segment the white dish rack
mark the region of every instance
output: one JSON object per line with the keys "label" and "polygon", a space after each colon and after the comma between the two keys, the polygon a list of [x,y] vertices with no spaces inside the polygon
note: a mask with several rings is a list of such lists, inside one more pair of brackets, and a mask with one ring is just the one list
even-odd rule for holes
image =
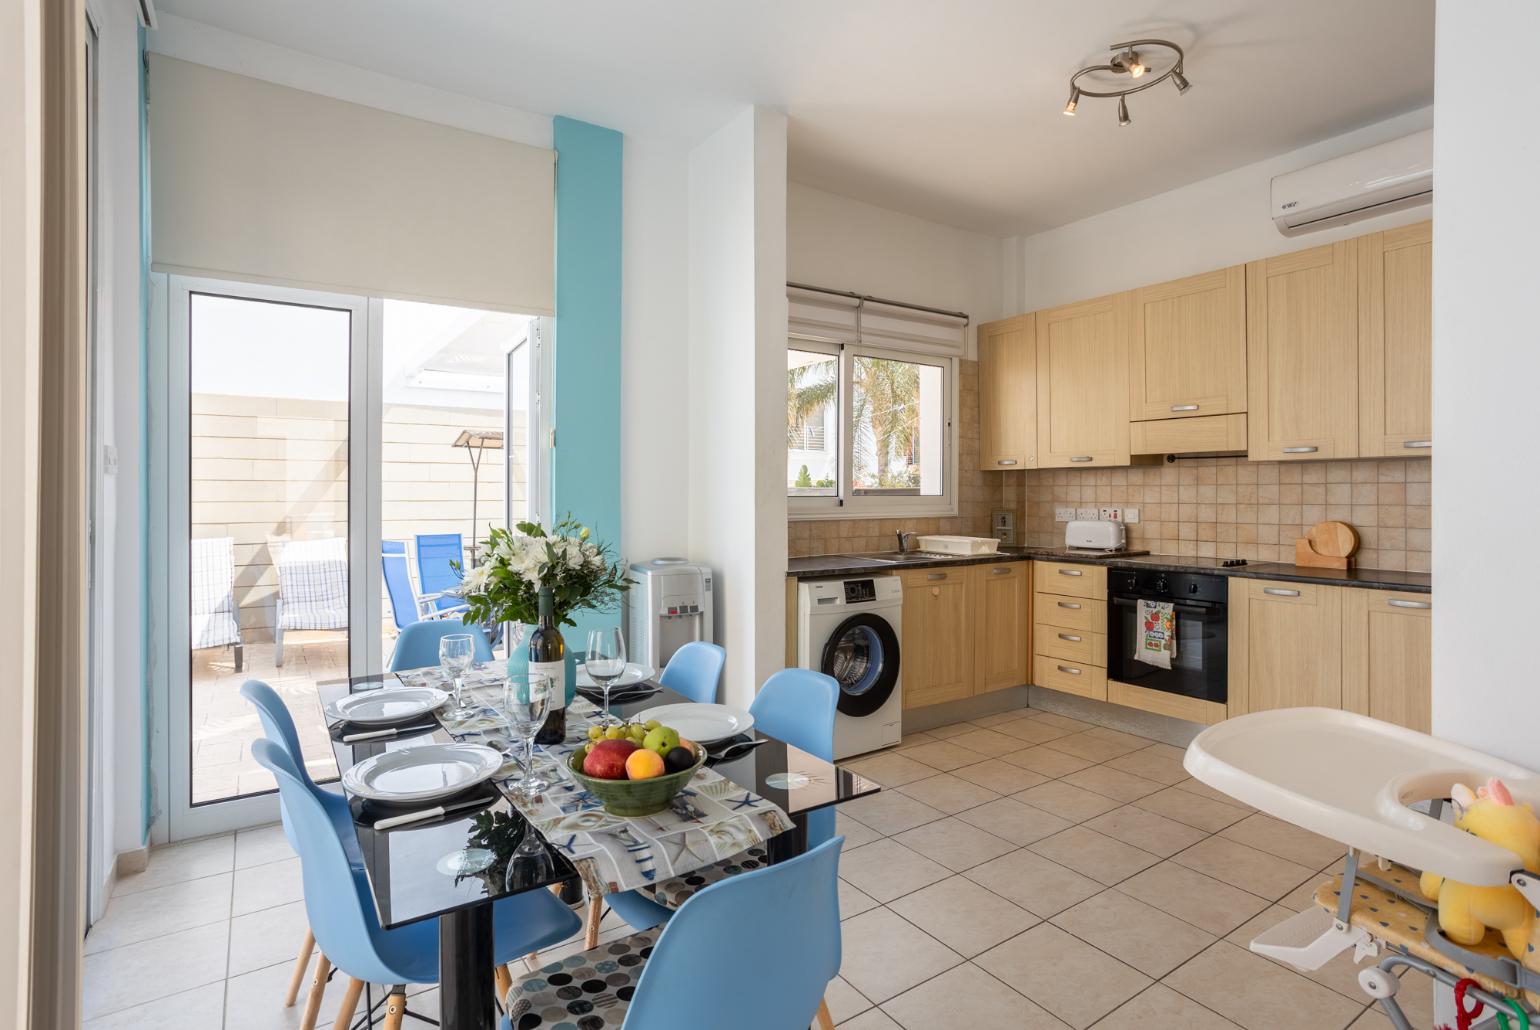
{"label": "white dish rack", "polygon": [[997,553],[1000,541],[994,538],[985,538],[955,535],[920,535],[916,542],[919,551],[964,556],[984,555]]}

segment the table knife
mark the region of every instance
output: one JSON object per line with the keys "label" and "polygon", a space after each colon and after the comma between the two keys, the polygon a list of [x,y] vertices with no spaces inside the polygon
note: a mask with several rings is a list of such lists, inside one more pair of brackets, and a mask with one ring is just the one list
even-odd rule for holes
{"label": "table knife", "polygon": [[473,799],[381,819],[375,822],[373,828],[378,831],[442,817],[455,812],[488,804],[492,799],[482,796]]}
{"label": "table knife", "polygon": [[391,737],[395,736],[404,732],[413,734],[431,731],[434,727],[427,724],[422,724],[415,726],[393,727],[386,729],[349,734],[340,737],[341,742],[347,744]]}

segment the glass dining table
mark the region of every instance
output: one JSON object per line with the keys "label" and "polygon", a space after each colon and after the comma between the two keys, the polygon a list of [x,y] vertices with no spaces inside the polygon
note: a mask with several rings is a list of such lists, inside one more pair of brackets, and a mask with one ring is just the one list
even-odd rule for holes
{"label": "glass dining table", "polygon": [[[528,876],[529,863],[519,863],[516,876],[508,877],[509,860],[521,839],[540,832],[500,793],[488,792],[486,804],[419,824],[377,831],[360,798],[349,798],[356,815],[353,824],[381,927],[392,929],[427,919],[439,919],[440,961],[440,1021],[445,1030],[490,1030],[497,1025],[493,964],[493,902],[522,892],[582,882],[577,870],[560,849],[539,838],[551,861],[533,864],[539,872]],[[792,826],[764,842],[770,862],[782,861],[806,850],[808,813],[879,791],[878,784],[756,730],[752,735],[767,742],[743,754],[707,764],[727,780],[779,806],[790,818]],[[333,735],[333,748],[339,771],[388,750],[453,739],[442,726],[425,727],[415,735],[342,743]],[[345,695],[399,685],[394,674],[318,683],[319,701],[324,711]],[[685,697],[660,686],[656,692],[628,703],[616,699],[611,708],[623,720],[655,707],[688,702]],[[453,873],[446,859],[471,847],[493,853],[492,865],[472,873]],[[569,735],[583,732],[569,724]]]}

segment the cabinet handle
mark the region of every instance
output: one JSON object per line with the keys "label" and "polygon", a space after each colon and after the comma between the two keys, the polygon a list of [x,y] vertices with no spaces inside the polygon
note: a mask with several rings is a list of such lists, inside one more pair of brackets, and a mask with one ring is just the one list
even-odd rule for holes
{"label": "cabinet handle", "polygon": [[995,463],[1000,466],[1014,466],[1018,464],[1018,459],[1010,458],[1012,459],[997,459]]}
{"label": "cabinet handle", "polygon": [[1067,609],[1078,610],[1082,608],[1082,604],[1061,601],[1056,603],[1058,607]]}
{"label": "cabinet handle", "polygon": [[1196,404],[1178,404],[1170,406],[1170,411],[1175,412],[1195,411],[1200,410],[1200,405]]}
{"label": "cabinet handle", "polygon": [[1072,667],[1066,666],[1061,664],[1056,666],[1057,670],[1064,673],[1077,676],[1082,675],[1082,670]]}
{"label": "cabinet handle", "polygon": [[992,570],[992,575],[1008,575],[1012,570],[1008,568],[998,567]]}
{"label": "cabinet handle", "polygon": [[1062,568],[1057,570],[1058,574],[1062,575],[1079,577],[1083,575],[1083,570],[1062,569]]}
{"label": "cabinet handle", "polygon": [[1427,602],[1397,599],[1391,599],[1387,602],[1390,607],[1412,609],[1427,610],[1432,608],[1431,602]]}
{"label": "cabinet handle", "polygon": [[1093,456],[1086,455],[1084,456],[1072,456],[1069,460],[1075,463],[1087,463],[1093,461]]}
{"label": "cabinet handle", "polygon": [[1318,452],[1318,446],[1293,446],[1282,448],[1282,453],[1289,454],[1297,454],[1314,453]]}
{"label": "cabinet handle", "polygon": [[1402,445],[1404,449],[1427,449],[1432,447],[1432,440],[1422,439],[1424,440],[1410,440],[1404,441]]}
{"label": "cabinet handle", "polygon": [[1071,642],[1081,642],[1083,638],[1079,635],[1059,633],[1057,635],[1059,639]]}
{"label": "cabinet handle", "polygon": [[1292,597],[1297,597],[1301,596],[1300,590],[1267,587],[1262,591],[1266,594],[1275,596]]}
{"label": "cabinet handle", "polygon": [[948,574],[944,573],[929,573],[926,578],[931,581],[938,581],[945,580]]}

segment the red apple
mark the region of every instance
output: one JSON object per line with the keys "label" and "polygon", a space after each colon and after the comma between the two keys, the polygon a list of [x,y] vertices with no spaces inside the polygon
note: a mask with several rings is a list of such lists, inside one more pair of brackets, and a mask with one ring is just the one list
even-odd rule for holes
{"label": "red apple", "polygon": [[629,740],[607,740],[596,743],[585,758],[583,764],[583,772],[587,775],[600,779],[620,780],[627,778],[626,761],[630,754],[639,748]]}

